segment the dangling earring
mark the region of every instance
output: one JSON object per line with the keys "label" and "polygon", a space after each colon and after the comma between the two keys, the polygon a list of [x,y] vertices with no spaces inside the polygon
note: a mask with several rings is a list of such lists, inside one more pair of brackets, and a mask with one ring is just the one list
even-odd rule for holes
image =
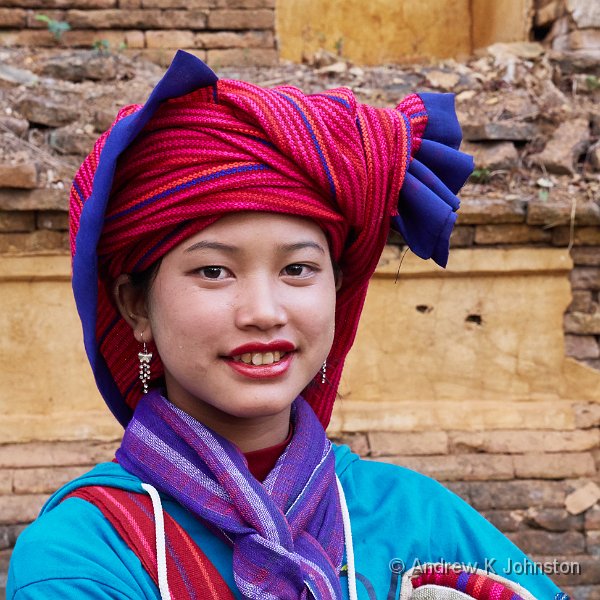
{"label": "dangling earring", "polygon": [[327,362],[326,360],[325,360],[322,365],[321,370],[321,384],[325,384],[326,380]]}
{"label": "dangling earring", "polygon": [[143,344],[143,350],[138,353],[139,361],[139,379],[141,380],[143,387],[143,393],[146,394],[148,393],[148,382],[150,379],[151,370],[150,367],[150,362],[154,353],[148,352],[146,343],[143,340],[143,334],[140,334],[141,340]]}

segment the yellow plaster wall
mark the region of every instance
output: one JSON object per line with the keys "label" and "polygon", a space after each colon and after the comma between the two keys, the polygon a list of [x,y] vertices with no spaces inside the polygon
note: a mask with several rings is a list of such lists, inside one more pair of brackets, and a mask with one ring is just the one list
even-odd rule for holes
{"label": "yellow plaster wall", "polygon": [[475,49],[492,43],[524,40],[528,39],[532,0],[506,0],[500,3],[489,0],[374,0],[367,2],[360,0],[276,0],[276,24],[281,58],[297,62],[312,55],[321,48],[340,53],[344,57],[361,64],[371,65],[427,58],[458,57],[468,55]]}
{"label": "yellow plaster wall", "polygon": [[[330,431],[461,429],[574,429],[573,402],[600,401],[600,373],[564,357],[562,315],[570,300],[569,272],[572,266],[566,251],[553,249],[477,250],[454,250],[446,272],[409,254],[403,261],[398,282],[394,282],[400,258],[393,248],[387,247],[370,289],[355,348],[350,355]],[[80,324],[75,311],[69,279],[69,257],[62,256],[0,258],[0,443],[41,440],[116,439],[122,432],[98,396],[83,349]],[[465,321],[469,315],[480,315],[482,324]],[[423,313],[416,309],[417,305],[428,307]]]}

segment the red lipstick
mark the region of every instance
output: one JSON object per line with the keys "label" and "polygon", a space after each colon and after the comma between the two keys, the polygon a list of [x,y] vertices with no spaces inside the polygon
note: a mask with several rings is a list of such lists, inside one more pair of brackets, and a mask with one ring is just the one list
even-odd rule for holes
{"label": "red lipstick", "polygon": [[296,349],[293,343],[286,340],[275,340],[268,343],[254,342],[247,343],[233,349],[229,354],[230,357],[237,356],[247,353],[264,353],[277,351],[282,352],[292,352]]}

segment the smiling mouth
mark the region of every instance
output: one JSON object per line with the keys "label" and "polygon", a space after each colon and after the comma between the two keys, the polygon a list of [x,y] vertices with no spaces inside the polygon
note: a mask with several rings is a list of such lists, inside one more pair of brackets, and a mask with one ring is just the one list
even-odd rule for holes
{"label": "smiling mouth", "polygon": [[233,356],[232,359],[235,362],[242,362],[248,365],[258,366],[274,364],[280,362],[288,353],[286,352],[275,351],[271,352],[259,353],[257,352],[249,353]]}

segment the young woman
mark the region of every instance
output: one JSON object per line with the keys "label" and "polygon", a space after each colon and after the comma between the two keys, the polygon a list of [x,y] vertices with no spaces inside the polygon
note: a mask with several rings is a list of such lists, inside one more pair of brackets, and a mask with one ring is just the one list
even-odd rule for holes
{"label": "young woman", "polygon": [[374,599],[401,598],[554,598],[559,591],[544,575],[532,574],[536,569],[515,546],[464,502],[432,480],[397,466],[361,460],[346,447],[331,445],[325,434],[345,359],[353,341],[369,281],[393,223],[416,253],[445,265],[457,201],[455,194],[471,172],[471,159],[457,151],[461,136],[449,96],[411,95],[394,110],[359,105],[349,90],[338,89],[308,97],[290,86],[266,90],[241,81],[219,81],[205,65],[187,53],[180,53],[145,105],[125,107],[80,168],[71,193],[73,284],[87,351],[101,394],[126,431],[114,462],[102,464],[52,495],[37,521],[20,536],[11,563],[7,597],[19,600],[49,598],[140,598]]}

